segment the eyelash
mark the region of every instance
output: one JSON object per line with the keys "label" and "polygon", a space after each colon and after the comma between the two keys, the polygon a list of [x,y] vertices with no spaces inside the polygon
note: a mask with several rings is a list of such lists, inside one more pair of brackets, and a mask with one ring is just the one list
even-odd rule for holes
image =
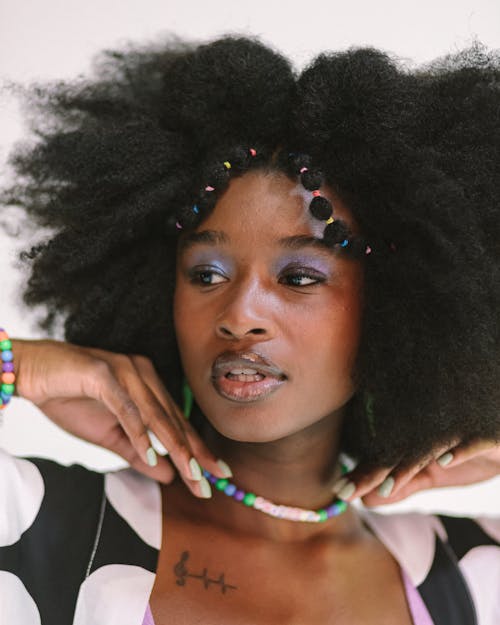
{"label": "eyelash", "polygon": [[[315,281],[311,283],[298,285],[299,284],[292,284],[288,286],[296,288],[302,288],[315,286],[324,282],[325,282],[325,278],[305,270],[294,270],[294,271],[284,275],[285,278],[306,278]],[[210,283],[202,282],[201,276],[208,274],[216,274],[225,278],[222,273],[219,272],[212,269],[192,269],[189,273],[190,282],[201,287],[205,287],[214,286],[221,283]]]}

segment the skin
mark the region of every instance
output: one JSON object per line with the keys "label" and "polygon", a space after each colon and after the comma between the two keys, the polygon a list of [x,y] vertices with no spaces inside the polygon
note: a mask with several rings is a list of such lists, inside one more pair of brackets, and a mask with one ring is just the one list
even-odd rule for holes
{"label": "skin", "polygon": [[[198,244],[179,251],[174,310],[175,326],[183,365],[196,400],[208,423],[203,436],[214,453],[230,462],[237,485],[280,503],[316,509],[332,501],[332,485],[339,475],[335,464],[344,408],[355,390],[350,376],[357,348],[362,309],[363,263],[340,257],[338,253],[309,248],[298,251],[283,250],[278,241],[286,236],[318,234],[318,222],[310,216],[303,190],[283,175],[252,172],[233,180],[213,212],[197,229],[224,231],[229,242],[219,245]],[[163,538],[157,574],[151,598],[152,611],[157,622],[252,623],[411,623],[398,565],[351,508],[343,514],[322,524],[297,523],[276,519],[242,506],[217,491],[209,501],[193,498],[177,480],[172,485],[163,487]],[[286,373],[287,380],[275,393],[250,403],[238,403],[217,394],[210,380],[213,359],[226,350],[252,350],[268,357]],[[312,285],[308,279],[291,280],[290,275],[297,271],[297,259],[325,280]],[[328,188],[323,193],[334,202],[334,214],[357,229],[352,216]],[[366,602],[359,602],[359,583],[371,588]],[[206,287],[193,279],[193,271],[202,269]],[[223,594],[217,581],[224,572],[224,583],[234,586]],[[204,589],[203,576],[212,580]]]}
{"label": "skin", "polygon": [[[233,180],[212,214],[198,229],[221,229],[229,236],[229,244],[179,253],[175,306],[176,329],[185,369],[207,423],[202,441],[186,422],[147,358],[139,355],[126,355],[55,341],[13,340],[17,393],[39,406],[48,417],[72,434],[118,453],[137,469],[162,484],[163,539],[151,602],[156,625],[202,622],[206,624],[309,623],[406,625],[410,620],[398,564],[361,521],[354,508],[320,525],[277,520],[238,504],[216,491],[212,499],[200,499],[200,483],[190,478],[189,459],[193,457],[219,477],[216,459],[221,456],[232,466],[236,484],[281,503],[314,509],[332,501],[331,487],[338,475],[335,462],[345,405],[354,391],[350,370],[357,349],[362,308],[363,264],[333,255],[317,257],[317,248],[300,251],[300,256],[326,276],[320,284],[299,287],[289,274],[289,251],[282,251],[276,240],[289,235],[320,235],[322,224],[310,216],[307,207],[311,196],[284,176],[254,172]],[[357,486],[356,494],[374,504],[395,501],[421,489],[467,484],[491,478],[500,472],[500,447],[496,441],[480,441],[452,447],[453,459],[444,469],[430,458],[410,470],[390,467],[374,475],[357,468],[351,475]],[[214,358],[224,351],[255,350],[277,363],[287,374],[287,382],[274,394],[252,404],[237,404],[215,394],[208,375]],[[195,253],[215,256],[223,275],[203,274],[217,285],[200,288],[185,271]],[[152,468],[144,460],[149,442],[147,430],[154,432],[171,453]],[[385,501],[372,492],[390,472],[396,477],[396,490]],[[334,213],[356,229],[351,213],[327,187],[322,192],[334,202]],[[221,573],[230,588],[222,594]]]}
{"label": "skin", "polygon": [[[179,251],[174,302],[174,323],[183,366],[197,403],[211,426],[204,435],[210,449],[229,463],[239,483],[272,500],[303,507],[318,508],[332,500],[332,484],[338,477],[336,459],[344,407],[355,391],[351,376],[353,362],[357,351],[362,305],[363,269],[361,262],[342,258],[339,252],[308,247],[292,251],[281,247],[279,241],[285,237],[316,234],[324,225],[310,215],[303,188],[282,175],[251,172],[233,180],[213,211],[197,230],[224,231],[229,242],[220,245],[196,244]],[[271,360],[288,376],[285,383],[273,394],[251,403],[237,403],[219,395],[211,382],[211,368],[216,356],[226,351],[251,350]],[[335,204],[334,214],[356,229],[353,217],[329,189],[323,192]],[[314,275],[314,279],[297,277],[298,268]],[[203,271],[203,283],[197,275],[193,283],[193,271]]]}

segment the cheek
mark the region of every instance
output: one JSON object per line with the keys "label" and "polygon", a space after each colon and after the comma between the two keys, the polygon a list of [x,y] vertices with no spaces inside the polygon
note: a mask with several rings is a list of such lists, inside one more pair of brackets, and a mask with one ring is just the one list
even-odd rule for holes
{"label": "cheek", "polygon": [[[352,374],[360,338],[361,316],[361,307],[357,296],[340,302],[337,298],[330,300],[313,315],[308,316],[307,322],[295,336],[295,353],[305,356],[297,361],[304,363],[299,369],[299,376],[308,381],[308,386],[315,388],[320,392],[325,389],[334,389],[341,394],[352,391]],[[300,326],[293,324],[296,328]]]}
{"label": "cheek", "polygon": [[176,287],[174,294],[173,305],[173,318],[175,331],[180,354],[185,365],[185,360],[189,358],[189,353],[193,348],[193,341],[195,341],[197,326],[195,319],[187,313],[187,308],[189,301],[185,289]]}

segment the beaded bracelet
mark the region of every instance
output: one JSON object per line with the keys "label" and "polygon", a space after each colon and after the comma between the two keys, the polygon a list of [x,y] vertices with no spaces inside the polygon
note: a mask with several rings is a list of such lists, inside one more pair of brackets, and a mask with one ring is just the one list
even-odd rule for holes
{"label": "beaded bracelet", "polygon": [[15,389],[15,378],[12,345],[8,335],[4,329],[0,327],[0,348],[2,367],[0,394],[0,410],[5,408],[10,401]]}

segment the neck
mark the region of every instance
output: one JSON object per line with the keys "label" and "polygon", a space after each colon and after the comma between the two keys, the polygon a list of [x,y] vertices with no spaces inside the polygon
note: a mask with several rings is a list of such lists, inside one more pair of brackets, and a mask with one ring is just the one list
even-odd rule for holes
{"label": "neck", "polygon": [[[207,423],[202,435],[210,449],[229,464],[233,472],[232,482],[239,488],[270,500],[274,503],[315,510],[328,506],[335,498],[331,488],[340,476],[340,465],[338,460],[340,429],[340,419],[338,415],[330,415],[306,430],[277,441],[262,443],[237,442],[224,437]],[[272,518],[263,513],[248,508],[214,489],[212,500],[193,503],[203,506],[203,515],[215,523],[228,526],[232,531],[242,531],[268,538],[285,541],[306,539],[326,532],[344,536],[352,533],[354,513],[350,508],[339,516],[322,523],[305,523]]]}

